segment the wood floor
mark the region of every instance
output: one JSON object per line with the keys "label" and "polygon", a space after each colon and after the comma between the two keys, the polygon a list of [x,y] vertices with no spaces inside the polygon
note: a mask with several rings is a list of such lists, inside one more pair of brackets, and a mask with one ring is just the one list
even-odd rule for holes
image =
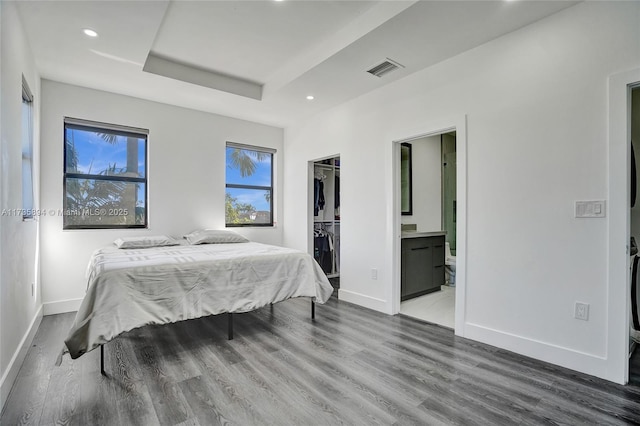
{"label": "wood floor", "polygon": [[74,314],[45,316],[6,404],[0,422],[3,426],[27,424],[56,425],[214,425],[218,424],[267,425],[411,425],[466,424],[479,425],[600,424],[640,424],[640,387],[621,386],[457,337],[447,329],[402,316],[391,317],[333,299],[326,305],[317,307],[315,322],[311,320],[309,299],[292,300],[234,317],[235,339],[226,340],[226,317],[222,316],[135,330],[105,345],[107,378],[99,374],[99,349],[72,362],[67,355],[59,368],[54,363]]}

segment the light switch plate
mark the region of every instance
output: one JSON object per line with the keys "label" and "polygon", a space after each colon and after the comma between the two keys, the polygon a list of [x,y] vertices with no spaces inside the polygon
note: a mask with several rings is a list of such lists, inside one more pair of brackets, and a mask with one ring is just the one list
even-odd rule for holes
{"label": "light switch plate", "polygon": [[605,200],[595,200],[591,201],[575,201],[575,218],[601,218],[606,217]]}
{"label": "light switch plate", "polygon": [[589,305],[588,303],[580,302],[575,302],[574,313],[574,318],[581,320],[588,321],[589,317]]}

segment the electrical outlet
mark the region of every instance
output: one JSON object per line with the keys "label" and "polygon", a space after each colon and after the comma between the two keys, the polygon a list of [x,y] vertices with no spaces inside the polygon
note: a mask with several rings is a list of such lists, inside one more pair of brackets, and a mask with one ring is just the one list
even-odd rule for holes
{"label": "electrical outlet", "polygon": [[583,320],[587,321],[589,317],[589,304],[580,302],[576,302],[575,304],[574,317],[577,319]]}
{"label": "electrical outlet", "polygon": [[378,279],[378,272],[376,268],[372,268],[371,271],[371,279],[376,280]]}

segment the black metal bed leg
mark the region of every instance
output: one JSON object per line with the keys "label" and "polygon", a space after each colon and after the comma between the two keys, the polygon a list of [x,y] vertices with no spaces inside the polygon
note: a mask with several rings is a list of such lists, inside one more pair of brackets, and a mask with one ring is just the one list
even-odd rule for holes
{"label": "black metal bed leg", "polygon": [[233,315],[230,311],[228,314],[228,340],[232,340],[233,338]]}
{"label": "black metal bed leg", "polygon": [[313,299],[311,301],[311,319],[314,320],[315,318],[315,303]]}
{"label": "black metal bed leg", "polygon": [[101,353],[100,363],[101,367],[101,373],[103,376],[107,376],[106,375],[104,367],[104,345],[103,343],[100,347]]}

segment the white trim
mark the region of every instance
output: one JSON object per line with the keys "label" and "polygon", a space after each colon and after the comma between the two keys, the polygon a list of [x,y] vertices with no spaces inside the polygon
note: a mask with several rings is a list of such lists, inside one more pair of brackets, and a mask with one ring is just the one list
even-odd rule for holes
{"label": "white trim", "polygon": [[107,123],[89,120],[70,117],[64,117],[64,125],[79,126],[93,128],[91,129],[107,130],[115,132],[131,133],[143,136],[143,135],[148,137],[149,133],[148,129],[134,127],[122,125]]}
{"label": "white trim", "polygon": [[609,210],[607,219],[608,231],[607,334],[607,367],[601,377],[625,385],[628,381],[629,309],[628,303],[630,291],[628,250],[630,230],[630,207],[629,190],[630,168],[630,86],[640,81],[640,68],[610,76],[608,87],[609,104],[608,155]]}
{"label": "white trim", "polygon": [[390,303],[389,310],[392,314],[400,313],[400,289],[401,273],[400,268],[401,232],[400,197],[398,196],[400,184],[399,157],[399,149],[400,143],[430,136],[438,135],[455,130],[456,134],[457,168],[456,172],[457,176],[457,219],[456,242],[456,295],[455,318],[455,335],[465,336],[466,292],[466,262],[467,240],[467,148],[466,115],[460,115],[426,125],[418,129],[409,136],[405,135],[401,137],[392,138],[392,192],[391,196],[392,202],[388,208],[387,214],[392,218],[391,235],[386,236],[391,241],[392,275],[392,280],[388,295]]}
{"label": "white trim", "polygon": [[342,289],[338,289],[338,298],[339,300],[351,303],[374,310],[379,312],[388,313],[386,309],[388,305],[387,301],[362,294]]}
{"label": "white trim", "polygon": [[45,316],[71,312],[74,312],[78,310],[80,306],[83,299],[82,298],[78,299],[74,299],[64,300],[52,302],[48,302],[43,304]]}
{"label": "white trim", "polygon": [[277,149],[259,146],[246,144],[233,142],[231,141],[226,141],[226,148],[234,148],[246,150],[256,151],[273,154],[277,154]]}
{"label": "white trim", "polygon": [[22,95],[23,101],[26,101],[30,103],[34,101],[34,99],[33,92],[31,91],[27,81],[23,73],[22,75]]}
{"label": "white trim", "polygon": [[[607,367],[607,361],[605,357],[579,351],[569,348],[519,336],[476,324],[467,323],[465,328],[466,338],[477,341],[529,357],[573,370],[599,377],[606,377]],[[576,370],[576,365],[580,365],[580,370]]]}
{"label": "white trim", "polygon": [[5,371],[5,373],[0,380],[0,413],[3,409],[15,380],[27,354],[28,349],[31,345],[39,326],[43,316],[43,309],[42,304],[37,311],[19,346],[15,352]]}

